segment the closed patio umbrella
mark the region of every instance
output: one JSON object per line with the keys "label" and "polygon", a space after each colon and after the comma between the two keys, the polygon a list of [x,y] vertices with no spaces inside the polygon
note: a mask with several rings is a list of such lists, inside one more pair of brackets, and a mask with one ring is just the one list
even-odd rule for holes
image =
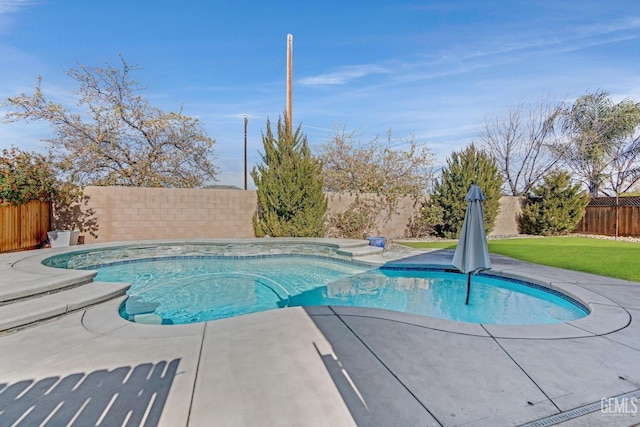
{"label": "closed patio umbrella", "polygon": [[468,275],[467,286],[466,304],[468,304],[470,291],[471,277],[471,273],[476,274],[482,270],[490,269],[491,265],[486,238],[484,223],[484,212],[483,205],[484,197],[479,186],[475,184],[471,186],[466,198],[468,204],[460,237],[453,258],[452,265],[463,273]]}

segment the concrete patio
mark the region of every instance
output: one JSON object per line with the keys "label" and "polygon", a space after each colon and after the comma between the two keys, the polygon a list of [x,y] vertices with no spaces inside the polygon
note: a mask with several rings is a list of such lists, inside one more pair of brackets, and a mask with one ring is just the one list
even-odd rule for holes
{"label": "concrete patio", "polygon": [[[31,426],[35,425],[288,426],[511,426],[515,425],[626,426],[640,423],[640,323],[634,320],[640,313],[640,284],[530,264],[492,255],[493,274],[518,277],[559,288],[585,302],[593,313],[588,317],[563,324],[539,326],[506,326],[459,323],[402,313],[354,307],[330,307],[288,308],[198,324],[164,326],[129,323],[116,313],[124,296],[84,308],[68,309],[68,314],[0,334],[0,425]],[[8,288],[14,293],[50,276],[53,271],[39,264],[43,258],[60,252],[54,249],[0,255],[0,293]],[[359,259],[380,263],[393,262],[405,265],[450,266],[452,251],[360,254]],[[53,270],[57,274],[82,275],[72,271]],[[85,287],[117,285],[88,283]]]}

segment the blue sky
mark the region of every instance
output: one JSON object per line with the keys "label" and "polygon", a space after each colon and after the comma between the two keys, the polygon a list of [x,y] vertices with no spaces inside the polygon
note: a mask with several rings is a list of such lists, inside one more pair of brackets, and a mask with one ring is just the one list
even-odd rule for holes
{"label": "blue sky", "polygon": [[[74,82],[63,72],[80,64],[98,67],[106,62],[117,67],[120,53],[130,65],[142,66],[132,76],[147,88],[143,94],[152,105],[168,112],[183,109],[184,113],[201,119],[209,136],[216,140],[216,163],[220,168],[219,184],[243,185],[243,116],[248,115],[248,167],[257,164],[267,117],[275,123],[285,109],[286,37],[290,32],[294,37],[293,125],[301,125],[312,147],[330,140],[336,126],[358,131],[363,142],[380,135],[383,141],[391,128],[393,147],[402,148],[411,134],[429,147],[442,164],[453,150],[462,148],[479,135],[486,118],[504,115],[512,105],[547,98],[570,101],[586,93],[601,90],[610,91],[615,99],[640,99],[640,0],[526,0],[342,1],[196,1],[0,0],[0,98],[31,92],[40,74],[44,95],[64,105],[74,106]],[[46,152],[42,139],[52,134],[45,123],[0,124],[0,148],[16,145],[23,149]]]}

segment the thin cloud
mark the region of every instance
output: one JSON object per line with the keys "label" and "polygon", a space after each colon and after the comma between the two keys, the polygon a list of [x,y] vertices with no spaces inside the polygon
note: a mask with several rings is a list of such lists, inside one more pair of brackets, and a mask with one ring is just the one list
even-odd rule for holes
{"label": "thin cloud", "polygon": [[16,12],[22,8],[37,4],[37,2],[30,0],[0,0],[0,14],[5,14],[12,13]]}
{"label": "thin cloud", "polygon": [[640,17],[630,17],[622,21],[600,24],[585,27],[583,35],[591,36],[611,33],[624,31],[635,30],[640,28]]}
{"label": "thin cloud", "polygon": [[363,78],[371,75],[382,74],[386,74],[390,72],[389,70],[381,66],[373,64],[364,64],[366,65],[349,66],[343,67],[338,71],[300,79],[297,83],[310,86],[327,85],[341,85],[346,84],[354,80]]}
{"label": "thin cloud", "polygon": [[[598,46],[622,42],[639,38],[640,17],[628,17],[627,19],[593,25],[565,27],[553,32],[544,32],[537,28],[533,28],[528,31],[520,29],[515,33],[511,28],[492,33],[492,37],[483,36],[481,46],[471,42],[467,49],[455,51],[450,50],[440,55],[436,61],[428,64],[436,66],[446,64],[463,64],[468,65],[468,61],[476,61],[486,59],[494,62],[498,57],[501,61],[514,62],[520,60],[521,56],[530,54],[543,55],[551,53],[573,52]],[[423,64],[417,63],[415,65],[421,68]]]}
{"label": "thin cloud", "polygon": [[[525,55],[545,55],[555,53],[567,53],[604,45],[640,38],[640,34],[628,34],[640,28],[640,18],[633,17],[622,21],[571,29],[563,34],[556,34],[542,39],[533,37],[513,42],[505,46],[503,39],[494,43],[487,41],[486,47],[456,54],[449,52],[436,60],[408,62],[396,61],[392,80],[381,84],[385,86],[414,81],[422,81],[469,73],[486,68],[490,68],[521,61]],[[324,86],[347,85],[353,81],[377,74],[391,74],[389,68],[374,64],[343,67],[337,71],[300,79],[297,83],[308,86]]]}
{"label": "thin cloud", "polygon": [[32,0],[0,0],[0,35],[4,36],[11,33],[20,23],[19,15],[17,13],[28,7],[39,4],[39,2]]}

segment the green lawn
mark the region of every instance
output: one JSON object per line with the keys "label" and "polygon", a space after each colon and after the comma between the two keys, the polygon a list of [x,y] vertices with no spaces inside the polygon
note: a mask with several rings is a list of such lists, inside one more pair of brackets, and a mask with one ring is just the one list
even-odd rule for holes
{"label": "green lawn", "polygon": [[[495,240],[488,240],[489,252],[495,253],[534,263],[607,276],[640,282],[640,243],[577,237],[548,237],[546,238],[526,238]],[[403,245],[418,248],[438,248],[455,249],[457,241],[448,242],[402,242]]]}

